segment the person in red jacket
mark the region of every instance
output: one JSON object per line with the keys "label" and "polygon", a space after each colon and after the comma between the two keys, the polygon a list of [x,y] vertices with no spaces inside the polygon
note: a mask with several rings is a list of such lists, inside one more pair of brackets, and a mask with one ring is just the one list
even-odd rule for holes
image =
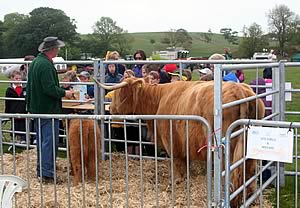
{"label": "person in red jacket", "polygon": [[[25,114],[26,112],[26,105],[25,100],[14,100],[6,99],[5,102],[5,113],[16,113]],[[14,118],[16,119],[12,120],[11,126],[11,130],[25,132],[23,133],[15,133],[18,141],[19,139],[21,144],[26,144],[25,123],[25,119],[23,118]],[[25,88],[23,88],[21,83],[13,83],[7,88],[6,93],[6,98],[25,98],[26,94],[26,92]],[[14,81],[22,81],[22,73],[16,70],[11,73],[11,80]]]}

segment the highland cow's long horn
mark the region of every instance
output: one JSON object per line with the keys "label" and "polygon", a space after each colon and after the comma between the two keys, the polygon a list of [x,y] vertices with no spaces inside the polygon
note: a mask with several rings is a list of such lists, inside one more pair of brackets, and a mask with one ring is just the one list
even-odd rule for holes
{"label": "highland cow's long horn", "polygon": [[126,82],[122,82],[118,84],[111,86],[110,86],[100,83],[94,76],[93,79],[95,81],[97,85],[104,89],[109,90],[114,90],[125,87],[127,85],[129,84]]}

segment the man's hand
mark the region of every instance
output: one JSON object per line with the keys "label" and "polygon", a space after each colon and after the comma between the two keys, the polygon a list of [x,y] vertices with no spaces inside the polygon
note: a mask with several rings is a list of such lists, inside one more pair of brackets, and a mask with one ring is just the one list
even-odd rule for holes
{"label": "man's hand", "polygon": [[93,98],[88,98],[90,99],[86,99],[84,100],[88,103],[92,103],[96,100]]}
{"label": "man's hand", "polygon": [[85,99],[90,99],[90,97],[86,92],[85,95]]}
{"label": "man's hand", "polygon": [[65,97],[70,99],[74,97],[73,91],[67,90],[65,92]]}

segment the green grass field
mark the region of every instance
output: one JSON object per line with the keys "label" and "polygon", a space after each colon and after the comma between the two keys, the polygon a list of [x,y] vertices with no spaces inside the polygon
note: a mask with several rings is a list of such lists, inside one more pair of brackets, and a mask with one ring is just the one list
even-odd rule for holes
{"label": "green grass field", "polygon": [[[292,88],[295,89],[300,89],[300,81],[298,77],[300,76],[300,67],[290,67],[286,69],[286,82],[291,82],[292,84]],[[286,110],[289,111],[300,111],[300,93],[293,93],[292,96],[292,101],[290,102],[286,102]],[[250,81],[254,79],[256,74],[256,71],[252,70],[245,70],[245,83],[250,83]],[[295,122],[300,121],[300,117],[298,116],[293,116],[289,115],[286,120]],[[262,69],[259,69],[259,75],[262,76]]]}
{"label": "green grass field", "polygon": [[[0,97],[5,97],[5,93],[8,86],[8,84],[6,83],[0,83]],[[4,112],[4,105],[5,103],[3,99],[1,99],[0,102],[0,112]],[[9,80],[7,77],[0,73],[0,80]]]}
{"label": "green grass field", "polygon": [[[295,177],[286,177],[286,186],[279,191],[281,191],[280,200],[280,207],[294,207],[294,191]],[[300,89],[300,67],[291,67],[286,69],[286,81],[292,83],[292,89]],[[292,97],[292,102],[287,102],[286,105],[288,111],[300,111],[300,93],[294,93]],[[256,70],[245,70],[245,83],[248,83],[255,78]],[[6,88],[7,88],[8,84],[4,84],[0,83],[0,97],[4,97]],[[299,116],[288,116],[286,120],[295,122],[300,121]],[[275,205],[276,199],[276,194],[274,190],[270,195],[270,199]],[[286,165],[286,170],[295,170],[295,163],[293,164]],[[4,110],[4,101],[0,99],[0,111],[3,112]],[[7,78],[0,74],[0,80],[7,80]],[[259,75],[262,76],[262,69],[259,69]],[[195,76],[199,76],[195,73],[194,74]],[[300,147],[300,145],[297,146]]]}
{"label": "green grass field", "polygon": [[[233,53],[238,49],[238,45],[229,44],[227,40],[220,34],[212,34],[212,42],[208,43],[201,41],[201,32],[192,32],[188,34],[192,37],[192,43],[193,41],[192,47],[190,50],[190,57],[207,57],[214,53],[224,53],[223,48],[225,47],[229,47]],[[146,52],[147,58],[151,55],[153,51],[160,50],[165,50],[166,46],[161,44],[161,41],[165,34],[161,32],[150,32],[148,33],[130,33],[134,40],[132,44],[132,52],[134,53],[136,49],[142,49]],[[155,44],[151,44],[151,40],[155,40]]]}

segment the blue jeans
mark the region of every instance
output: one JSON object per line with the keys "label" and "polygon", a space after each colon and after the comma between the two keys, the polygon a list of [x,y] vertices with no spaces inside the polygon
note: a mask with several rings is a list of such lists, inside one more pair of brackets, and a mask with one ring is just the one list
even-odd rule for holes
{"label": "blue jeans", "polygon": [[[36,131],[37,151],[37,174],[38,178],[42,174],[42,176],[50,177],[54,177],[54,167],[56,159],[58,149],[59,127],[59,120],[57,119],[51,120],[53,119],[40,119],[40,127],[39,124],[39,119],[35,119],[34,123],[35,133]],[[40,170],[40,156],[41,158],[41,164],[42,172]],[[53,129],[52,125],[54,124],[54,139],[53,136]],[[54,148],[53,144],[55,144]],[[41,147],[41,152],[40,150]]]}

